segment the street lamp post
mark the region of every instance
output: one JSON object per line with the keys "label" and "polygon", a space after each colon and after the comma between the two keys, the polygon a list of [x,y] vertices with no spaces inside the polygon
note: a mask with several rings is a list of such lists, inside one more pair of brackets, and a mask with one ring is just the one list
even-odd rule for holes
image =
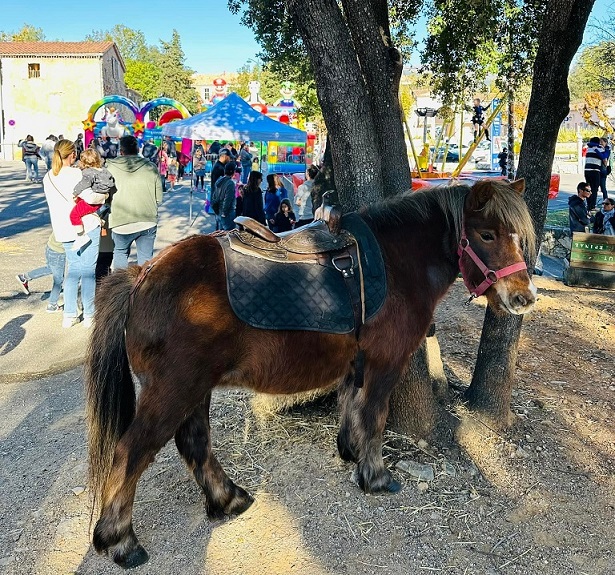
{"label": "street lamp post", "polygon": [[423,127],[423,143],[425,144],[427,140],[427,118],[431,118],[436,116],[439,110],[432,108],[426,107],[416,108],[415,112],[418,116],[424,118]]}

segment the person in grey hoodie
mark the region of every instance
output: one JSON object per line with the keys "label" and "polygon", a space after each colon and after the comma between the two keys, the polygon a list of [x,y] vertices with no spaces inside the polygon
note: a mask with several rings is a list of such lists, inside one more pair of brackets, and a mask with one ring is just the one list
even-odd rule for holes
{"label": "person in grey hoodie", "polygon": [[140,266],[152,257],[157,230],[158,207],[162,201],[163,193],[162,183],[155,165],[150,161],[138,155],[138,140],[133,136],[129,135],[121,138],[119,143],[120,157],[106,161],[106,167],[114,177],[116,190],[111,203],[111,212],[109,216],[109,227],[112,231],[112,237],[115,245],[113,255],[113,269],[127,268],[132,244],[135,243],[137,252],[137,261]]}

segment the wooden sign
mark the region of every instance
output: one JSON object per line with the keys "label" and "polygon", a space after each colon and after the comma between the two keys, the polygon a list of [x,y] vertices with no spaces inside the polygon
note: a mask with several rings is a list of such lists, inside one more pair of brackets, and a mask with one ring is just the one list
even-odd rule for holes
{"label": "wooden sign", "polygon": [[570,262],[570,268],[566,269],[565,280],[567,284],[610,289],[615,289],[615,237],[603,235],[575,232],[573,235]]}

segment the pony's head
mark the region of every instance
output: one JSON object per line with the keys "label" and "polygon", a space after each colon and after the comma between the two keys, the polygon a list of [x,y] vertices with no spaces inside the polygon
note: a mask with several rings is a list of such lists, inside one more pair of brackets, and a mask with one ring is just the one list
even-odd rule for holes
{"label": "pony's head", "polygon": [[536,289],[529,276],[525,266],[524,251],[533,262],[535,254],[535,233],[533,223],[523,197],[525,183],[523,179],[511,183],[494,180],[483,180],[474,184],[466,198],[463,214],[463,227],[459,253],[459,264],[466,285],[473,296],[485,295],[494,311],[515,314],[524,314],[531,310],[536,300]]}

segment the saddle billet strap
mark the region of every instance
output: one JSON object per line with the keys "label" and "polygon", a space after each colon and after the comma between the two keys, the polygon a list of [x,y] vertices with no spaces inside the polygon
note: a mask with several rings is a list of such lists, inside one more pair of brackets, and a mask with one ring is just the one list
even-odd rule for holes
{"label": "saddle billet strap", "polygon": [[[355,337],[358,343],[361,328],[365,320],[364,282],[358,243],[352,245],[347,247],[342,251],[329,254],[331,259],[331,265],[341,274],[348,292],[354,316],[354,331]],[[364,381],[364,355],[363,350],[359,348],[354,363],[354,383],[355,387],[359,388],[363,387]]]}

